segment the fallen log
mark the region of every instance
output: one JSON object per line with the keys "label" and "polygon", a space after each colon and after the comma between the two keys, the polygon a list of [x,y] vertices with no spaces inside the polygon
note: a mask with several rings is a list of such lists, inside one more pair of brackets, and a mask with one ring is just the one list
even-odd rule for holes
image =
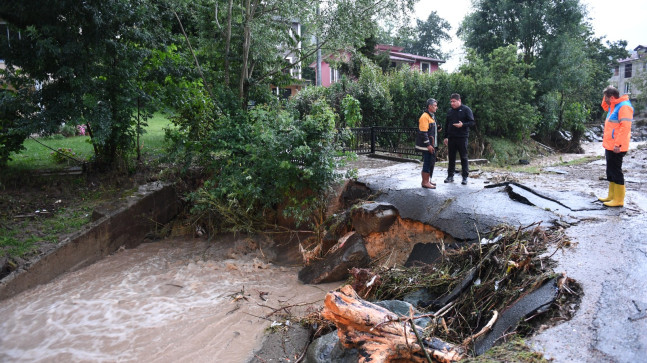
{"label": "fallen log", "polygon": [[[416,333],[412,328],[413,316],[401,317],[390,311],[360,298],[350,285],[346,285],[341,288],[330,292],[326,295],[322,316],[336,325],[341,344],[346,348],[356,348],[359,352],[359,362],[375,362],[384,363],[400,361],[417,362],[428,362],[427,354],[434,362],[454,362],[464,358],[464,351],[462,347],[453,345],[434,338],[417,340]],[[416,331],[422,331],[421,327],[415,327]]]}

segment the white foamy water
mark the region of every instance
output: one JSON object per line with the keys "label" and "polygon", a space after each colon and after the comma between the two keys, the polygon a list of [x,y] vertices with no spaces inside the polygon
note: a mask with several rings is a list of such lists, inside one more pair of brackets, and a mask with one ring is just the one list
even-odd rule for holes
{"label": "white foamy water", "polygon": [[[168,240],[142,245],[135,249],[121,251],[77,272],[66,274],[48,284],[40,286],[0,303],[0,362],[130,362],[135,361],[158,362],[182,361],[203,362],[244,362],[250,358],[262,339],[265,329],[275,317],[263,318],[281,306],[309,302],[311,310],[320,307],[326,292],[335,285],[316,286],[304,285],[297,281],[297,269],[273,266],[262,261],[260,252],[246,253],[233,260],[235,248],[196,240]],[[291,308],[293,314],[302,313],[307,307]]]}

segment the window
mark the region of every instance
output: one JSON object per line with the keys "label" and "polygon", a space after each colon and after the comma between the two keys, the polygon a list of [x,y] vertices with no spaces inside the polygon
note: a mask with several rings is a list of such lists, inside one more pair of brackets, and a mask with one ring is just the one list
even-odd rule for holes
{"label": "window", "polygon": [[[0,22],[0,37],[4,38],[0,41],[2,43],[4,43],[5,39],[8,40],[10,39],[9,34],[9,29],[6,23],[2,22]],[[0,62],[3,62],[4,60],[4,55],[2,54],[0,54]]]}
{"label": "window", "polygon": [[632,76],[632,65],[633,64],[629,63],[625,65],[625,69],[624,76],[626,78],[631,78]]}
{"label": "window", "polygon": [[282,71],[283,75],[284,74],[292,73],[291,65],[292,63],[292,58],[290,57],[285,57],[284,62],[284,67]]}
{"label": "window", "polygon": [[619,66],[615,66],[614,72],[614,76],[618,76],[619,74]]}
{"label": "window", "polygon": [[336,69],[331,68],[330,71],[330,84],[338,82],[339,78],[339,71]]}
{"label": "window", "polygon": [[630,83],[626,83],[625,85],[625,89],[624,93],[626,94],[630,94],[631,92],[631,85]]}
{"label": "window", "polygon": [[[10,30],[9,26],[5,21],[0,21],[0,36],[1,38],[0,43],[6,43],[7,46],[11,47],[12,42],[15,42],[21,39],[21,33],[14,30]],[[0,62],[4,62],[4,55],[0,53]]]}
{"label": "window", "polygon": [[423,62],[420,64],[420,68],[423,74],[424,73],[429,74],[430,72],[430,63]]}

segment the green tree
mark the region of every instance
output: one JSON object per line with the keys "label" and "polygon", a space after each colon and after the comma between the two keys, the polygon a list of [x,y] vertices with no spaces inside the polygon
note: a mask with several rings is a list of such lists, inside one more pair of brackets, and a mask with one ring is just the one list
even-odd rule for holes
{"label": "green tree", "polygon": [[[288,71],[302,61],[312,59],[318,46],[309,39],[316,34],[320,40],[318,44],[325,54],[349,48],[361,48],[374,32],[376,19],[392,19],[405,18],[412,10],[415,0],[361,0],[349,2],[342,0],[320,1],[321,14],[316,14],[316,4],[305,0],[278,1],[257,1],[201,0],[197,1],[169,0],[180,21],[184,26],[188,41],[195,46],[196,62],[205,70],[205,85],[212,84],[217,88],[221,85],[227,87],[228,91],[214,90],[215,98],[236,96],[240,107],[245,106],[252,97],[256,103],[267,101],[263,93],[270,84],[280,86],[293,82]],[[292,29],[294,20],[303,25],[302,37],[296,37]],[[288,63],[285,57],[289,53],[293,55]]]}
{"label": "green tree", "polygon": [[467,77],[467,81],[461,82],[466,89],[462,92],[459,87],[455,90],[465,97],[466,101],[473,111],[477,120],[477,132],[482,135],[496,137],[506,137],[516,141],[529,137],[539,119],[539,113],[533,104],[535,89],[535,83],[524,76],[529,67],[518,56],[516,47],[512,45],[506,47],[495,49],[487,59],[482,59],[473,50],[468,56],[468,62],[460,68],[460,77]]}
{"label": "green tree", "polygon": [[584,130],[584,124],[597,115],[601,89],[610,76],[610,66],[621,52],[622,42],[602,44],[602,39],[594,38],[591,26],[586,21],[586,9],[576,0],[568,0],[556,2],[546,0],[534,1],[492,0],[480,0],[475,3],[476,11],[465,18],[459,30],[468,47],[475,50],[481,57],[488,57],[496,48],[507,45],[516,45],[523,55],[524,62],[530,66],[526,71],[526,77],[537,82],[536,98],[528,101],[537,106],[543,116],[535,133],[540,140],[551,143],[564,150],[575,151],[579,150],[579,139]]}
{"label": "green tree", "polygon": [[[87,122],[97,162],[111,164],[135,149],[136,136],[142,129],[137,127],[137,118],[133,113],[142,100],[141,69],[146,67],[146,61],[155,46],[163,46],[163,12],[149,0],[91,0],[80,4],[76,1],[66,0],[48,2],[46,6],[40,1],[26,0],[18,2],[3,2],[0,6],[0,17],[7,20],[21,36],[17,41],[1,44],[7,67],[5,71],[3,81],[18,87],[23,94],[19,122],[25,131],[47,134],[55,132],[62,122],[76,124]],[[37,112],[24,112],[29,109],[37,109]]]}
{"label": "green tree", "polygon": [[636,94],[637,101],[635,106],[635,114],[638,114],[639,109],[644,109],[647,105],[647,71],[644,70],[632,77],[630,81],[633,93]]}
{"label": "green tree", "polygon": [[474,49],[482,56],[489,54],[495,49],[502,46],[513,45],[517,46],[522,53],[527,64],[531,64],[535,57],[539,54],[550,37],[572,32],[584,21],[584,11],[577,0],[552,1],[548,0],[477,0],[474,4],[475,11],[466,17],[459,28],[458,33],[464,40],[467,47]]}
{"label": "green tree", "polygon": [[432,11],[425,21],[416,20],[416,26],[413,30],[411,36],[405,44],[405,51],[411,53],[423,56],[440,59],[446,58],[448,56],[440,50],[442,43],[451,39],[448,32],[451,28],[449,22],[439,16],[436,11]]}

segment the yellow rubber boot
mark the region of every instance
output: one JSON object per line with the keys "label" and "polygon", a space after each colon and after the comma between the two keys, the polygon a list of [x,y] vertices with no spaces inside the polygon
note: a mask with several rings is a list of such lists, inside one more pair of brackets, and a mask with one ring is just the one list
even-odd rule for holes
{"label": "yellow rubber boot", "polygon": [[614,198],[611,201],[603,203],[605,206],[612,207],[621,207],[624,205],[624,201],[626,189],[624,185],[615,184]]}
{"label": "yellow rubber boot", "polygon": [[608,196],[604,198],[600,197],[599,200],[599,201],[606,202],[613,200],[615,185],[617,184],[613,182],[609,182],[609,187]]}

